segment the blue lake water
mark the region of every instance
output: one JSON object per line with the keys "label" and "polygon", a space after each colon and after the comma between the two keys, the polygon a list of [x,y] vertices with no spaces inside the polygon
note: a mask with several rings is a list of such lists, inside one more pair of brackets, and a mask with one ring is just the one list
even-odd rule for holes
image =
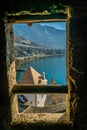
{"label": "blue lake water", "polygon": [[[33,61],[25,61],[25,62],[21,64],[21,68],[26,69],[27,69],[31,66],[37,71],[41,74],[44,72],[45,72],[45,76],[48,81],[48,84],[50,84],[50,81],[52,77],[54,78],[56,83],[64,85],[66,85],[66,55],[62,56],[48,57],[45,58],[32,60]],[[17,73],[17,81],[21,78],[24,72],[19,72],[21,73]]]}

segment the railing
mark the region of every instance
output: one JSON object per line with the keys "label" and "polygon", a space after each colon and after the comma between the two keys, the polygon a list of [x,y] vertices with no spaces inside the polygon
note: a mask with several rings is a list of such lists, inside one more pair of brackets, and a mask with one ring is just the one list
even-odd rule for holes
{"label": "railing", "polygon": [[13,87],[12,91],[14,92],[12,93],[67,93],[68,92],[67,85],[39,85],[25,84],[15,84]]}

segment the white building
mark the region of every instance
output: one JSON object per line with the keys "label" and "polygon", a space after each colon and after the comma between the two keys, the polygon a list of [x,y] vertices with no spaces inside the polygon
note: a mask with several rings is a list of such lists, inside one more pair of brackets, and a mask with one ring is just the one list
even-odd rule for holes
{"label": "white building", "polygon": [[[18,84],[35,84],[33,85],[42,84],[47,84],[47,79],[45,77],[45,73],[44,71],[42,75],[37,72],[33,67],[31,67],[28,69],[27,70],[24,74],[22,78],[18,81]],[[28,100],[30,106],[44,107],[45,102],[47,98],[47,94],[24,94],[24,95]]]}

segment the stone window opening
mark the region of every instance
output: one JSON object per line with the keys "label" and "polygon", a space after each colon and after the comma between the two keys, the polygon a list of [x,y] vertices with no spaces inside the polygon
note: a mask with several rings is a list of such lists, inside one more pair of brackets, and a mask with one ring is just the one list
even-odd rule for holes
{"label": "stone window opening", "polygon": [[[12,24],[17,22],[20,23],[20,21],[23,22],[27,21],[28,22],[31,23],[31,21],[36,21],[34,22],[41,21],[43,20],[34,20],[34,18],[29,22],[29,21],[25,19],[25,20],[22,19],[18,21],[17,20],[13,15],[12,17],[16,19],[14,23],[13,21],[11,24],[10,17],[10,15],[7,20],[6,27],[7,46],[7,60],[9,61],[7,65],[8,69],[9,86],[9,94],[10,92],[13,96],[11,98],[11,103],[12,119],[12,124],[20,124],[21,122],[26,123],[24,122],[29,123],[34,123],[41,122],[42,119],[42,122],[47,123],[47,122],[52,123],[54,122],[58,123],[57,118],[58,115],[54,114],[47,113],[45,115],[41,113],[24,113],[22,114],[18,113],[17,98],[17,94],[22,93],[44,93],[42,94],[47,93],[63,93],[67,94],[68,92],[67,87],[68,89],[68,84],[66,85],[59,86],[55,84],[51,86],[49,85],[45,86],[47,85],[34,85],[21,84],[17,84],[16,81],[16,72],[15,67],[14,50],[14,46],[13,41],[14,43],[13,37]],[[43,21],[59,21],[57,20],[62,21],[66,21],[67,24],[67,19],[46,19],[46,20],[44,19]],[[68,46],[67,44],[66,51],[68,53]],[[64,122],[68,123],[66,122],[68,122],[68,118]],[[68,58],[68,54],[67,55],[67,60]],[[68,114],[69,117],[69,112],[67,112]],[[35,90],[33,87],[35,86]],[[53,117],[53,114],[55,115]],[[66,82],[68,83],[68,81]],[[69,108],[65,108],[67,109]],[[67,111],[69,110],[65,110]],[[44,119],[43,117],[44,115]],[[67,39],[66,40],[67,42]],[[63,121],[62,122],[63,124]]]}

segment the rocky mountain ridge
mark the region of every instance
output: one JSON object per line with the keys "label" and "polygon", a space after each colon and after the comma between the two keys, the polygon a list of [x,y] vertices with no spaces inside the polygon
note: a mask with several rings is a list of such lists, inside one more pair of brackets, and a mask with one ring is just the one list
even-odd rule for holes
{"label": "rocky mountain ridge", "polygon": [[66,46],[66,32],[65,30],[61,30],[56,28],[52,26],[46,26],[48,25],[43,26],[39,23],[35,23],[31,26],[30,26],[27,24],[13,24],[13,27],[14,35],[21,37],[23,37],[27,40],[31,41],[32,42],[38,43],[38,46],[43,46],[49,48],[60,49],[64,49]]}

